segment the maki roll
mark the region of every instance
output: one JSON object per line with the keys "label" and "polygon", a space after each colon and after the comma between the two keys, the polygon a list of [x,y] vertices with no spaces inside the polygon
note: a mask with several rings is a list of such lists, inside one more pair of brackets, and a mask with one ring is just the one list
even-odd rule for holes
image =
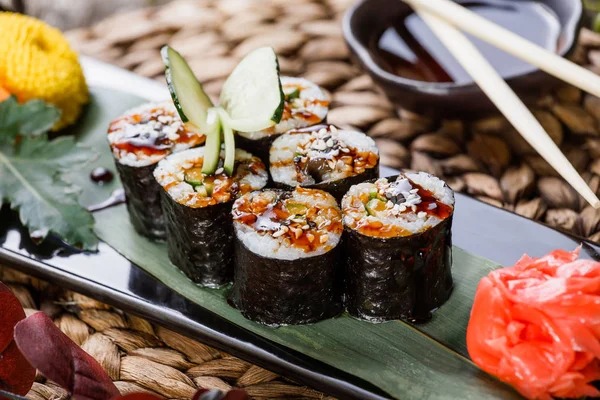
{"label": "maki roll", "polygon": [[451,229],[454,206],[454,193],[441,179],[423,172],[402,174],[396,177],[383,178],[353,186],[343,198],[342,205],[346,252],[345,295],[346,308],[352,316],[376,322],[401,318],[427,320],[431,313],[445,302],[450,295],[453,284],[451,273],[452,256],[451,241]]}
{"label": "maki roll", "polygon": [[153,176],[153,172],[158,162],[172,153],[200,145],[205,142],[205,136],[188,130],[184,126],[171,102],[145,104],[129,111],[111,122],[108,131],[108,139],[119,175],[127,198],[127,206],[132,224],[137,232],[151,239],[162,240],[165,236],[164,221],[161,208],[160,197],[160,189]]}
{"label": "maki roll", "polygon": [[200,147],[173,154],[160,162],[153,174],[161,188],[161,195],[167,235],[168,252],[171,262],[180,269],[194,282],[205,286],[218,287],[231,281],[233,274],[233,236],[231,214],[231,208],[236,196],[264,187],[268,179],[268,174],[261,160],[242,150],[236,150],[234,168],[230,177],[223,167],[224,150],[221,153],[218,167],[213,174],[203,174],[202,169],[206,148]]}
{"label": "maki roll", "polygon": [[332,125],[289,131],[275,140],[270,152],[270,170],[272,178],[276,187],[287,189],[299,186],[303,187],[321,189],[331,193],[339,202],[352,185],[371,179],[377,178],[379,174],[379,154],[374,140],[363,133],[355,131],[341,130]]}
{"label": "maki roll", "polygon": [[342,308],[341,299],[342,285],[339,267],[339,252],[338,248],[343,230],[341,212],[334,198],[329,194],[320,190],[297,188],[293,191],[270,189],[249,193],[236,200],[232,210],[235,234],[235,271],[231,300],[247,319],[269,325],[283,325],[312,323],[338,315]]}
{"label": "maki roll", "polygon": [[248,151],[262,159],[264,163],[268,166],[269,158],[269,151],[272,143],[277,137],[288,130],[306,127],[317,124],[323,121],[326,117],[328,110],[329,101],[327,101],[326,96],[319,86],[303,78],[281,77],[281,83],[285,98],[284,108],[281,120],[278,124],[261,131],[247,132],[237,132],[238,136],[236,142],[237,146]]}

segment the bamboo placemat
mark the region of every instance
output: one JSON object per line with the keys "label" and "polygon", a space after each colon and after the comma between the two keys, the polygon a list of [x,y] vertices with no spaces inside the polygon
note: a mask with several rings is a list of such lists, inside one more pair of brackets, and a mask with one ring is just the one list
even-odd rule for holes
{"label": "bamboo placemat", "polygon": [[[163,82],[163,65],[157,50],[164,44],[171,44],[185,56],[211,96],[217,97],[223,82],[243,55],[255,47],[272,45],[279,54],[282,74],[306,77],[327,89],[333,102],[328,122],[362,130],[375,138],[380,148],[383,164],[393,167],[423,170],[444,177],[455,190],[465,192],[489,203],[600,242],[600,212],[592,209],[528,146],[502,117],[494,117],[476,121],[434,120],[396,109],[377,91],[369,77],[361,73],[351,62],[341,34],[341,17],[354,0],[269,0],[178,0],[162,7],[144,9],[114,16],[91,27],[68,32],[67,36],[78,51]],[[323,394],[207,346],[78,294],[66,291],[0,266],[0,279],[13,289],[29,313],[38,308],[49,314],[60,328],[101,363],[123,393],[141,390],[153,391],[167,398],[188,398],[197,387],[228,389],[232,385],[244,387],[253,398],[324,398]],[[565,86],[539,99],[533,110],[538,119],[596,192],[600,195],[600,99],[582,93],[577,89]],[[574,60],[600,73],[600,35],[583,29]],[[28,397],[34,399],[64,399],[68,396],[61,388],[39,377]]]}
{"label": "bamboo placemat", "polygon": [[[354,0],[298,0],[291,2],[284,0],[179,0],[159,8],[150,8],[111,17],[90,28],[67,32],[76,50],[163,82],[163,66],[157,50],[164,44],[171,44],[185,56],[209,93],[216,98],[225,79],[243,54],[256,47],[272,45],[280,56],[282,74],[305,77],[329,89],[333,103],[328,122],[362,129],[377,140],[382,155],[382,163],[392,167],[422,170],[444,177],[455,190],[468,193],[486,202],[600,242],[600,212],[589,207],[516,132],[501,116],[468,122],[457,120],[431,120],[393,107],[375,88],[370,78],[351,64],[342,36],[340,19]],[[542,124],[595,191],[600,192],[600,99],[582,93],[576,88],[566,86],[539,99],[533,110]],[[600,71],[600,35],[584,29],[581,34],[578,48],[573,57],[578,62],[595,71]]]}
{"label": "bamboo placemat", "polygon": [[[27,315],[41,310],[50,316],[61,330],[99,362],[123,394],[135,392],[149,392],[168,399],[182,399],[189,400],[198,388],[229,390],[234,386],[244,388],[252,399],[273,399],[282,398],[305,399],[334,399],[319,392],[223,352],[82,295],[65,290],[16,271],[0,266],[0,280],[8,286],[19,299]],[[38,374],[35,383],[26,397],[33,400],[65,400],[69,398],[68,393],[62,388]]]}

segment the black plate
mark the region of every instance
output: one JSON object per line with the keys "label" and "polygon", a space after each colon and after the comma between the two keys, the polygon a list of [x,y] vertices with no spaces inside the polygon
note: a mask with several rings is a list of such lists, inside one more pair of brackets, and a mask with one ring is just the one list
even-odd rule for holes
{"label": "black plate", "polygon": [[[0,263],[61,286],[84,294],[167,327],[251,362],[341,398],[381,399],[389,397],[372,384],[318,361],[265,339],[233,324],[193,303],[156,280],[102,242],[97,254],[74,253],[51,239],[39,246],[33,244],[13,213],[5,206],[0,212]],[[546,226],[457,193],[457,202],[453,232],[454,244],[468,251],[505,265],[512,264],[524,253],[534,256],[540,256],[558,248],[571,250],[583,243],[581,257],[600,260],[600,247],[576,237],[557,231]],[[394,171],[383,167],[382,173],[392,175]]]}

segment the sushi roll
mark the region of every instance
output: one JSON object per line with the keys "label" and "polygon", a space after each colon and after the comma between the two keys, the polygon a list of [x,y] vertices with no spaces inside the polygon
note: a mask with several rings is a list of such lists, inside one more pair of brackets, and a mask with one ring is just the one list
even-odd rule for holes
{"label": "sushi roll", "polygon": [[172,102],[163,102],[159,103],[148,103],[130,110],[110,123],[108,131],[108,139],[119,175],[127,198],[127,206],[132,224],[138,233],[155,240],[164,240],[165,234],[164,221],[161,208],[160,197],[160,189],[153,176],[153,172],[158,162],[172,153],[200,145],[205,141],[204,135],[188,131],[181,121]]}
{"label": "sushi roll", "polygon": [[425,320],[448,299],[453,286],[451,267],[452,262],[451,229],[454,206],[454,193],[441,179],[423,172],[402,174],[395,177],[384,178],[352,186],[342,201],[343,220],[345,232],[346,263],[345,278],[345,302],[347,310],[352,316],[375,322],[403,318],[415,320]]}
{"label": "sushi roll", "polygon": [[284,108],[281,121],[276,125],[261,131],[247,132],[238,132],[236,142],[237,146],[261,158],[268,167],[269,160],[269,151],[272,143],[277,137],[288,130],[306,127],[320,123],[326,118],[329,103],[324,93],[319,86],[303,78],[281,77],[282,88],[285,96]]}
{"label": "sushi roll", "polygon": [[379,154],[374,140],[361,132],[338,129],[332,125],[315,127],[318,129],[307,128],[288,132],[278,138],[274,142],[270,152],[270,170],[273,181],[276,187],[286,189],[300,186],[324,190],[330,193],[339,201],[352,185],[371,179],[377,178],[379,174]]}
{"label": "sushi roll", "polygon": [[320,190],[297,188],[292,191],[269,189],[249,193],[236,200],[232,210],[235,235],[235,271],[231,300],[247,319],[269,325],[286,325],[312,323],[338,315],[342,309],[341,297],[342,285],[338,246],[343,232],[341,212],[334,198],[329,194]]}
{"label": "sushi roll", "polygon": [[204,286],[217,287],[230,282],[233,276],[233,237],[231,209],[236,196],[265,187],[268,179],[268,174],[261,160],[242,150],[236,150],[234,168],[231,176],[227,175],[222,165],[225,151],[221,152],[219,165],[214,174],[206,175],[202,172],[205,150],[204,146],[174,154],[159,162],[153,174],[161,188],[161,195],[167,235],[168,253],[171,262],[187,275],[194,282]]}

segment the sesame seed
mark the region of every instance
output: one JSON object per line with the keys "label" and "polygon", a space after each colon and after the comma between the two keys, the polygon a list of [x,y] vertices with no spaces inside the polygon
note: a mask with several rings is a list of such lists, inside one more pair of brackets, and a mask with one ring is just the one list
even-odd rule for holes
{"label": "sesame seed", "polygon": [[328,241],[329,237],[327,234],[325,234],[321,236],[319,240],[321,244],[326,243]]}
{"label": "sesame seed", "polygon": [[416,205],[412,205],[411,208],[413,212],[416,212],[417,208]]}
{"label": "sesame seed", "polygon": [[307,230],[311,227],[307,224],[305,225],[303,225],[302,228],[303,230]]}
{"label": "sesame seed", "polygon": [[387,209],[388,208],[390,208],[394,207],[394,203],[388,200],[386,204]]}
{"label": "sesame seed", "polygon": [[291,230],[292,230],[294,234],[296,239],[297,239],[301,236],[303,232],[302,229],[291,228]]}
{"label": "sesame seed", "polygon": [[345,153],[349,153],[350,151],[351,150],[346,147],[342,147],[340,150]]}
{"label": "sesame seed", "polygon": [[306,236],[310,243],[312,243],[313,242],[315,237],[314,236],[313,234],[309,233],[307,233]]}
{"label": "sesame seed", "polygon": [[410,193],[417,193],[419,189],[417,188],[413,189],[412,190],[411,188]]}
{"label": "sesame seed", "polygon": [[400,205],[399,207],[399,211],[402,212],[406,211],[407,207],[403,205]]}
{"label": "sesame seed", "polygon": [[282,236],[285,232],[283,230],[280,230],[276,231],[276,232],[271,235],[276,238]]}
{"label": "sesame seed", "polygon": [[317,132],[321,135],[323,135],[327,133],[327,130],[324,128],[321,129]]}
{"label": "sesame seed", "polygon": [[338,130],[334,125],[330,125],[329,128],[332,133],[337,133]]}
{"label": "sesame seed", "polygon": [[218,168],[215,172],[215,176],[216,175],[223,173],[224,169],[221,167],[222,168]]}
{"label": "sesame seed", "polygon": [[329,147],[333,147],[334,143],[332,139],[329,139],[326,143],[327,146]]}

